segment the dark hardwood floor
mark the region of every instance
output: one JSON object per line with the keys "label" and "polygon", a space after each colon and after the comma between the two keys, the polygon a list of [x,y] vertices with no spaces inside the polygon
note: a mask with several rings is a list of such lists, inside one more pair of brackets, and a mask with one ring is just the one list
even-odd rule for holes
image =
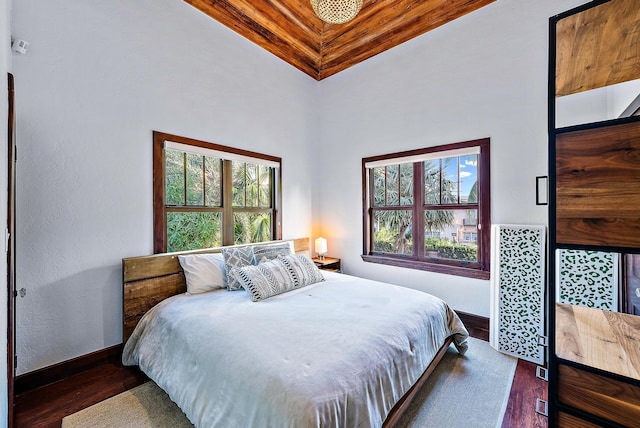
{"label": "dark hardwood floor", "polygon": [[[63,417],[132,388],[145,382],[148,378],[136,368],[124,367],[116,362],[105,362],[93,368],[58,382],[21,393],[15,398],[15,428],[59,428]],[[535,364],[519,360],[502,427],[507,428],[540,428],[547,427],[546,418],[535,412],[536,398],[546,398],[546,383],[535,376]]]}
{"label": "dark hardwood floor", "polygon": [[62,418],[141,384],[149,379],[136,368],[123,366],[115,362],[105,362],[93,368],[60,381],[17,395],[15,399],[14,416],[14,428],[60,428]]}
{"label": "dark hardwood floor", "polygon": [[547,417],[540,414],[535,411],[536,401],[539,398],[544,400],[548,400],[547,387],[547,383],[536,377],[536,365],[527,361],[519,360],[513,381],[508,403],[503,421],[502,428],[545,428],[548,426]]}

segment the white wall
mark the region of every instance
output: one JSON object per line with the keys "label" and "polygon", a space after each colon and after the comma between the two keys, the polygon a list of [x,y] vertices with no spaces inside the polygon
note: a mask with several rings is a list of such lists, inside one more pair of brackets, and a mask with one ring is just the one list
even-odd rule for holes
{"label": "white wall", "polygon": [[122,309],[121,258],[152,253],[152,129],[278,156],[283,158],[283,233],[285,238],[309,236],[311,217],[311,187],[309,141],[312,135],[313,104],[309,101],[317,82],[179,0],[114,0],[106,2],[86,2],[70,0],[22,0],[13,4],[14,33],[31,43],[28,55],[14,57],[18,130],[18,288],[26,288],[26,297],[18,299],[17,342],[18,370],[20,374],[120,343]]}
{"label": "white wall", "polygon": [[623,113],[633,102],[640,94],[640,79],[635,80],[629,81],[609,87],[608,94],[608,106],[609,116],[613,118],[619,118]]}
{"label": "white wall", "polygon": [[547,207],[535,205],[535,176],[547,175],[547,78],[549,17],[586,2],[574,0],[501,0],[325,80],[320,95],[320,149],[315,155],[318,181],[314,181],[314,237],[322,233],[329,241],[330,255],[341,257],[346,273],[387,281],[429,292],[445,299],[456,309],[483,316],[490,316],[490,282],[368,263],[361,261],[362,242],[361,161],[363,157],[487,137],[491,137],[491,223],[516,224],[547,224]]}
{"label": "white wall", "polygon": [[556,128],[601,121],[619,118],[622,114],[633,102],[640,95],[640,79],[637,79],[608,86],[572,94],[557,98],[556,103]]}
{"label": "white wall", "polygon": [[[7,122],[8,109],[7,98],[7,73],[11,71],[10,44],[10,18],[11,0],[0,0],[0,95],[0,132],[0,153],[7,154],[8,142],[7,137],[8,133]],[[6,339],[7,325],[7,263],[3,261],[0,265],[0,330],[2,337]],[[3,357],[0,361],[0,426],[6,426],[8,422],[7,416],[8,410],[7,359]],[[7,187],[8,167],[6,154],[0,163],[0,225],[7,225]],[[0,340],[0,355],[7,355],[7,340]]]}

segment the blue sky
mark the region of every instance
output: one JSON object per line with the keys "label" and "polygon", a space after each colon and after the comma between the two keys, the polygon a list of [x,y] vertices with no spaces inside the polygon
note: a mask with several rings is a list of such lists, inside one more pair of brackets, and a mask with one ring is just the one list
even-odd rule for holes
{"label": "blue sky", "polygon": [[461,195],[468,196],[470,190],[473,185],[477,180],[477,155],[473,155],[469,156],[460,156],[460,175]]}

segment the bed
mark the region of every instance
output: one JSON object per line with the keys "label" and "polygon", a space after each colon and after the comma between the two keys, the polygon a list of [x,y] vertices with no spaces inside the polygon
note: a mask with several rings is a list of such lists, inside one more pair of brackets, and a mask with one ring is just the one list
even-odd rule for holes
{"label": "bed", "polygon": [[[452,342],[461,354],[466,351],[468,333],[454,311],[440,299],[422,292],[342,274],[322,271],[321,280],[255,301],[252,292],[221,289],[195,294],[185,293],[185,281],[177,253],[123,259],[124,293],[124,365],[136,365],[165,391],[196,427],[232,426],[253,427],[370,427],[393,426]],[[291,240],[294,254],[308,254],[308,238]]]}

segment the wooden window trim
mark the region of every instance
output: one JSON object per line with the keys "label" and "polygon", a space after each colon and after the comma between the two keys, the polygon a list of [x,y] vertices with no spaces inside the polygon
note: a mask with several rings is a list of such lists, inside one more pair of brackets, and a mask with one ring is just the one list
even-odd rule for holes
{"label": "wooden window trim", "polygon": [[[157,131],[153,131],[153,213],[154,223],[153,227],[154,239],[154,253],[165,253],[167,248],[165,196],[165,174],[164,143],[167,141],[205,148],[267,161],[277,162],[280,166],[277,170],[277,176],[274,176],[273,187],[271,194],[273,201],[273,208],[269,209],[273,212],[273,239],[278,240],[282,238],[282,229],[281,225],[282,215],[281,211],[282,203],[282,161],[280,157],[239,149]],[[204,211],[216,211],[228,215],[232,212],[231,192],[223,191],[223,208],[207,207],[201,209]],[[233,245],[233,227],[223,231],[223,245]],[[231,168],[225,168],[225,173],[230,175],[224,179],[231,179]],[[242,208],[238,211],[252,211],[247,208]],[[228,198],[224,196],[228,193]],[[190,211],[199,210],[197,208]]]}
{"label": "wooden window trim", "polygon": [[[401,267],[480,279],[490,279],[491,236],[490,197],[490,138],[479,139],[426,148],[393,153],[375,156],[362,159],[363,252],[361,257],[363,261]],[[419,258],[421,250],[424,246],[424,234],[414,234],[414,256],[375,254],[371,252],[373,235],[371,216],[372,209],[369,198],[373,191],[373,180],[369,179],[365,165],[370,162],[461,149],[479,146],[480,150],[478,167],[481,173],[478,179],[479,193],[479,206],[472,206],[478,209],[478,225],[479,261],[474,268],[457,265],[453,266],[444,261],[436,263]],[[419,200],[414,200],[413,207],[398,206],[391,209],[413,209],[414,219],[430,206],[425,204],[422,195]],[[424,183],[423,170],[414,162],[414,174],[419,174],[418,179]],[[459,205],[452,204],[450,209],[467,209],[470,205],[463,204]],[[448,205],[436,205],[432,207],[442,208]],[[419,192],[424,193],[421,185]]]}

